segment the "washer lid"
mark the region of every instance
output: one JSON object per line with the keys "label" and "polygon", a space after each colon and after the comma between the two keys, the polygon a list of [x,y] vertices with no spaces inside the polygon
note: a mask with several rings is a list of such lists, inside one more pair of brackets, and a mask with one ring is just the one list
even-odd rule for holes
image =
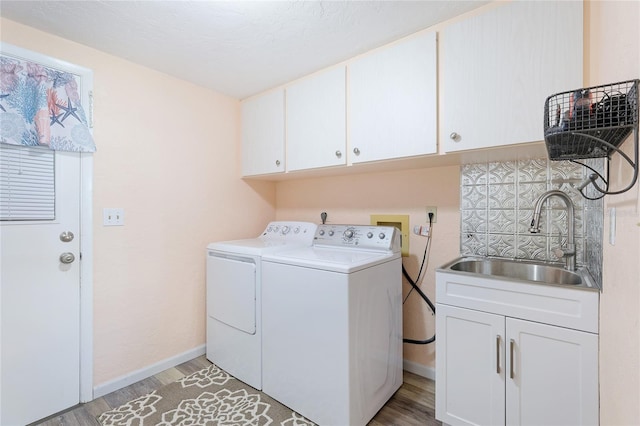
{"label": "washer lid", "polygon": [[333,248],[315,247],[300,247],[300,248],[265,254],[262,258],[263,261],[268,262],[284,264],[340,273],[350,273],[393,260],[400,258],[400,253],[388,251],[375,251]]}

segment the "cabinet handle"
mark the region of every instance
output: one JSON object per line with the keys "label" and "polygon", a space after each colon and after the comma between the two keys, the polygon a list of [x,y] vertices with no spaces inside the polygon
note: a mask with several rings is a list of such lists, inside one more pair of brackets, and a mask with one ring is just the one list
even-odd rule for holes
{"label": "cabinet handle", "polygon": [[340,158],[342,155],[341,151],[339,150],[338,149],[335,153],[335,156],[338,158]]}
{"label": "cabinet handle", "polygon": [[275,162],[276,166],[280,166],[281,163],[280,160],[276,160]]}
{"label": "cabinet handle", "polygon": [[500,374],[500,335],[497,335],[496,338],[496,373],[499,374]]}
{"label": "cabinet handle", "polygon": [[353,149],[353,153],[356,155],[359,155],[360,153],[360,151],[357,147]]}
{"label": "cabinet handle", "polygon": [[514,379],[515,375],[514,368],[514,357],[515,341],[512,339],[510,339],[510,379]]}
{"label": "cabinet handle", "polygon": [[454,142],[455,140],[456,142],[459,137],[459,136],[456,132],[452,132],[450,135],[450,139],[454,140]]}

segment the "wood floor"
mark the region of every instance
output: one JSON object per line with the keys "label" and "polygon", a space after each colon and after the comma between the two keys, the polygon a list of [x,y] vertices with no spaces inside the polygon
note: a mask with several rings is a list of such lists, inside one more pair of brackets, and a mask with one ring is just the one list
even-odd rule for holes
{"label": "wood floor", "polygon": [[[100,425],[95,418],[102,413],[117,407],[133,399],[151,392],[163,386],[210,365],[209,361],[203,356],[199,357],[124,388],[106,395],[86,404],[82,404],[64,412],[57,414],[32,425],[53,426],[85,426]],[[369,426],[423,426],[442,425],[439,421],[435,420],[435,387],[433,381],[408,372],[404,372],[404,382],[402,386],[384,407],[377,414],[370,422]]]}

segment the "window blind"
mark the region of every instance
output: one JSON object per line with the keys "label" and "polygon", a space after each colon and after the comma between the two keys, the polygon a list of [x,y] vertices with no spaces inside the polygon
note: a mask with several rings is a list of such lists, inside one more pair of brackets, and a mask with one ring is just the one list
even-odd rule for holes
{"label": "window blind", "polygon": [[45,147],[32,147],[14,146],[6,144],[0,144],[0,220],[5,221],[30,220],[55,220],[55,152]]}

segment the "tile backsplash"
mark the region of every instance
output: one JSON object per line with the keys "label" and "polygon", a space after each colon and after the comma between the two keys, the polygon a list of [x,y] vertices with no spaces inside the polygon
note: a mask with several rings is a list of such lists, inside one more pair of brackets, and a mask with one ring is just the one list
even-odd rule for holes
{"label": "tile backsplash", "polygon": [[[468,255],[537,260],[564,264],[564,260],[555,256],[554,249],[567,243],[567,212],[563,201],[557,197],[550,197],[543,206],[540,222],[540,234],[529,233],[536,198],[550,189],[559,189],[568,194],[574,203],[575,226],[576,262],[578,266],[586,266],[596,282],[601,286],[603,207],[602,200],[586,200],[574,187],[580,183],[589,171],[583,166],[566,161],[551,161],[543,158],[503,162],[492,162],[461,165],[461,255]],[[604,160],[589,160],[590,166],[601,169]]]}

